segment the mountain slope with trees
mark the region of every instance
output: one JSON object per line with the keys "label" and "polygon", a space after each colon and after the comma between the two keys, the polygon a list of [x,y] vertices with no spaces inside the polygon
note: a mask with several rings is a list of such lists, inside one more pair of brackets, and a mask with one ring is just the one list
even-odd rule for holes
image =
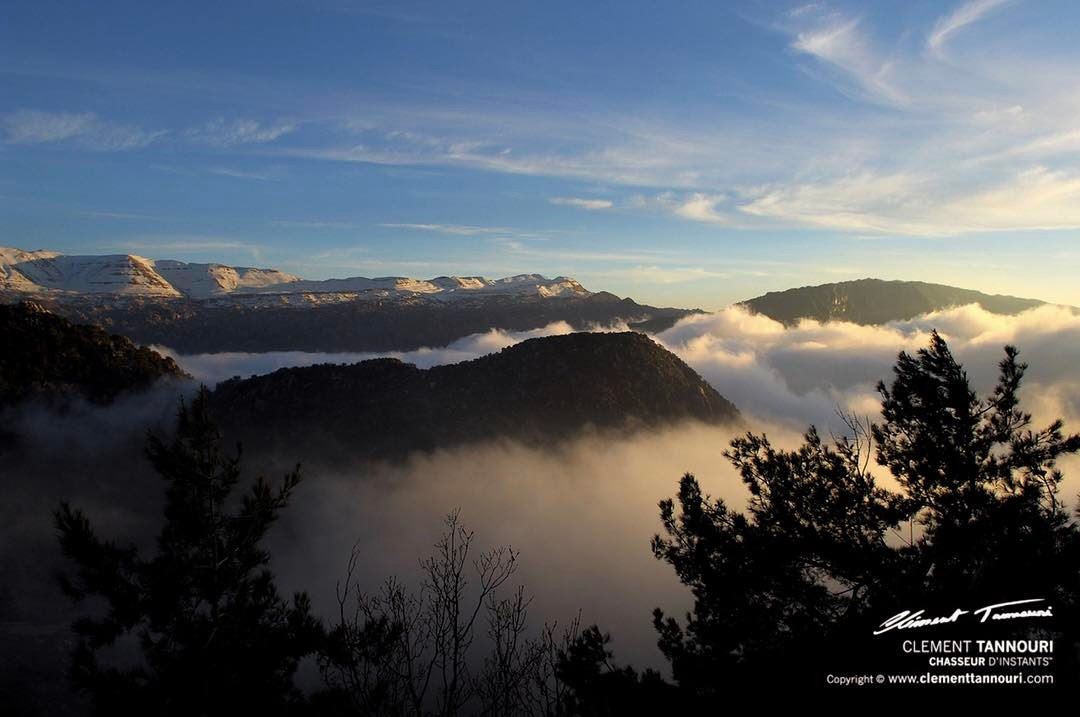
{"label": "mountain slope with trees", "polygon": [[182,353],[245,351],[379,352],[445,346],[458,339],[495,328],[510,331],[526,331],[563,320],[579,330],[625,323],[631,328],[655,332],[668,328],[680,319],[697,311],[646,306],[603,291],[583,296],[551,297],[508,295],[475,296],[450,302],[418,295],[401,298],[343,302],[301,307],[288,305],[250,306],[235,300],[220,302],[143,298],[96,302],[53,302],[49,307],[74,321],[96,324],[147,344],[163,345]]}
{"label": "mountain slope with trees", "polygon": [[549,441],[576,436],[588,428],[617,429],[659,425],[689,418],[714,423],[736,420],[738,411],[685,363],[641,333],[582,333],[532,339],[475,360],[422,370],[394,359],[377,359],[350,365],[328,365],[282,369],[268,375],[220,383],[213,395],[214,408],[227,430],[255,445],[300,445],[308,453],[299,457],[306,462],[325,453],[341,457],[382,458],[461,443],[498,438]]}
{"label": "mountain slope with trees", "polygon": [[793,324],[804,318],[820,321],[845,321],[860,324],[883,324],[890,321],[910,319],[925,313],[968,304],[978,304],[988,311],[1000,314],[1014,314],[1045,304],[1041,301],[1002,295],[989,295],[976,291],[943,285],[912,281],[889,281],[868,278],[859,280],[796,288],[769,293],[741,302],[747,308],[786,324]]}
{"label": "mountain slope with trees", "polygon": [[15,305],[0,305],[0,391],[0,406],[14,403],[34,395],[56,397],[77,394],[97,403],[108,403],[124,391],[147,389],[161,378],[181,378],[187,376],[172,359],[135,344],[125,337],[111,334],[96,326],[78,325],[45,309],[35,302],[23,302]]}

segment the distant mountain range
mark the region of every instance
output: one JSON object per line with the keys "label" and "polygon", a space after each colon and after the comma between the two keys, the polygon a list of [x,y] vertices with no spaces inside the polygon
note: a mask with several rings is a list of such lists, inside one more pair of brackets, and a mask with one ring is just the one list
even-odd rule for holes
{"label": "distant mountain range", "polygon": [[534,295],[482,295],[448,302],[421,295],[313,305],[303,310],[282,306],[253,307],[243,304],[145,298],[115,302],[52,302],[49,307],[79,323],[96,324],[145,344],[163,345],[182,353],[297,351],[326,352],[379,352],[445,346],[458,339],[495,328],[511,331],[531,330],[562,320],[578,330],[624,324],[636,330],[661,331],[695,311],[647,306],[602,291],[582,296],[544,298]]}
{"label": "distant mountain range", "polygon": [[67,256],[52,252],[0,248],[0,302],[29,298],[78,323],[95,324],[144,344],[161,344],[183,353],[201,352],[299,350],[317,352],[376,352],[446,345],[461,337],[495,328],[522,331],[564,320],[576,329],[622,325],[655,332],[669,327],[692,310],[650,307],[603,292],[590,292],[573,278],[526,274],[498,279],[444,276],[425,280],[400,277],[308,280],[276,270],[149,259],[133,255]]}
{"label": "distant mountain range", "polygon": [[301,306],[364,299],[381,299],[419,295],[442,300],[451,300],[482,295],[505,295],[550,297],[587,296],[591,293],[573,279],[566,277],[549,279],[538,274],[527,274],[501,278],[442,276],[427,280],[401,277],[308,280],[274,269],[229,266],[215,263],[190,263],[173,260],[156,260],[135,255],[71,256],[44,250],[30,251],[0,247],[0,292],[16,294],[43,294],[59,299],[137,297],[208,300],[225,298],[251,305]]}
{"label": "distant mountain range", "polygon": [[[182,353],[240,351],[378,352],[443,346],[465,336],[495,328],[512,331],[535,329],[560,320],[579,330],[623,325],[635,330],[657,333],[698,310],[651,307],[603,291],[591,292],[573,278],[525,274],[498,279],[441,276],[430,279],[398,277],[309,280],[274,269],[150,259],[133,255],[67,256],[55,252],[0,248],[0,302],[29,298],[78,323],[96,324],[141,343],[164,345]],[[740,303],[746,307],[789,325],[803,319],[880,324],[974,302],[992,313],[1012,314],[1044,304],[1039,300],[997,295],[924,282],[867,279],[773,291]]]}
{"label": "distant mountain range", "polygon": [[212,404],[228,435],[260,450],[284,446],[305,462],[395,458],[410,452],[497,438],[515,438],[533,444],[578,436],[589,428],[618,430],[661,425],[689,418],[719,424],[738,420],[738,410],[681,360],[641,333],[581,333],[532,339],[475,360],[422,370],[394,359],[376,359],[349,365],[324,365],[282,369],[267,375],[219,383]]}
{"label": "distant mountain range", "polygon": [[988,312],[1011,315],[1046,303],[1038,300],[999,295],[989,295],[976,291],[944,285],[913,281],[887,281],[876,279],[858,280],[789,289],[784,291],[773,292],[742,302],[747,308],[786,324],[792,324],[801,319],[812,319],[820,321],[845,321],[861,324],[883,324],[890,321],[905,320],[930,312],[968,304],[978,304]]}

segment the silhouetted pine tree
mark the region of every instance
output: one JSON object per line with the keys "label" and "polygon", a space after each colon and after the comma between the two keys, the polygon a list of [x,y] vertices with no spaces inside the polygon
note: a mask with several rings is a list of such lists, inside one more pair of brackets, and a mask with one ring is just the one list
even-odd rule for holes
{"label": "silhouetted pine tree", "polygon": [[[203,387],[189,407],[181,403],[176,436],[170,443],[150,435],[146,455],[167,485],[164,521],[153,557],[145,560],[134,547],[122,547],[98,537],[86,516],[64,503],[54,515],[63,551],[78,566],[74,576],[64,578],[63,588],[77,602],[93,596],[104,602],[104,613],[79,619],[73,626],[78,639],[69,670],[75,685],[91,694],[97,714],[193,715],[284,714],[299,696],[292,679],[300,659],[317,648],[323,628],[311,615],[307,595],[297,593],[290,602],[279,596],[262,541],[300,479],[299,468],[289,473],[276,489],[260,478],[235,506],[228,500],[240,478],[240,457],[221,454],[219,433],[209,414],[209,393]],[[138,658],[123,660],[116,655],[137,646]]]}
{"label": "silhouetted pine tree", "polygon": [[555,709],[546,713],[551,717],[620,717],[624,715],[653,715],[687,713],[690,706],[676,687],[664,680],[658,672],[648,669],[639,674],[634,668],[613,663],[613,654],[607,646],[610,636],[601,632],[597,626],[593,625],[581,631],[558,650],[556,671],[567,692]]}
{"label": "silhouetted pine tree", "polygon": [[[800,449],[776,450],[764,435],[749,434],[732,442],[725,455],[737,467],[751,495],[745,513],[704,496],[694,476],[684,475],[677,499],[659,503],[666,536],[653,538],[654,555],[671,564],[696,600],[684,624],[655,610],[660,647],[671,662],[675,681],[698,697],[717,697],[726,687],[804,680],[805,686],[822,686],[822,672],[858,671],[900,660],[894,645],[869,639],[873,628],[901,610],[926,608],[928,615],[1022,598],[1045,598],[1053,605],[1056,645],[1058,682],[1077,680],[1076,655],[1080,640],[1080,528],[1064,511],[1057,492],[1063,476],[1056,466],[1058,457],[1080,451],[1080,435],[1064,436],[1060,419],[1041,429],[1031,429],[1031,416],[1018,408],[1018,390],[1027,365],[1018,363],[1016,348],[1006,347],[997,385],[988,399],[979,399],[942,338],[934,332],[928,349],[899,355],[891,388],[880,382],[883,422],[878,426],[847,419],[852,434],[827,445],[811,426]],[[1046,629],[1046,622],[1015,621],[980,627],[981,635],[1025,634]],[[885,490],[867,469],[871,455],[897,479],[901,492]],[[948,629],[935,628],[934,637],[950,637]]]}

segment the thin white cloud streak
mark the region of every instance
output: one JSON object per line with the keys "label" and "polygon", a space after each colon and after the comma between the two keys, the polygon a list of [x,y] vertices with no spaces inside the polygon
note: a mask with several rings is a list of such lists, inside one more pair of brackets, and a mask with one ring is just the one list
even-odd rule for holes
{"label": "thin white cloud streak", "polygon": [[240,179],[247,179],[261,181],[278,181],[283,178],[283,174],[279,171],[260,171],[244,170],[226,167],[215,167],[207,170],[207,172],[214,175]]}
{"label": "thin white cloud streak", "polygon": [[354,162],[393,166],[449,166],[507,174],[534,176],[549,176],[614,182],[626,185],[661,186],[676,183],[680,186],[692,186],[693,182],[677,178],[678,163],[674,159],[639,148],[607,147],[578,154],[559,154],[528,152],[515,153],[507,148],[488,150],[482,142],[467,142],[444,148],[421,146],[392,148],[362,145],[339,147],[292,149],[283,151],[286,156],[344,162]]}
{"label": "thin white cloud streak", "polygon": [[299,125],[290,121],[279,121],[275,123],[267,123],[251,119],[234,119],[216,118],[203,125],[186,130],[185,135],[194,142],[222,148],[234,147],[238,145],[270,143],[295,131]]}
{"label": "thin white cloud streak", "polygon": [[515,234],[514,230],[502,227],[488,227],[450,224],[424,223],[380,223],[379,227],[398,229],[420,231],[463,236],[469,236],[499,234]]}
{"label": "thin white cloud streak", "polygon": [[381,223],[377,225],[384,228],[437,233],[458,236],[485,236],[494,237],[494,241],[506,241],[505,237],[512,237],[516,239],[540,241],[546,240],[550,234],[560,233],[556,231],[547,232],[530,231],[508,227],[494,227],[436,223]]}
{"label": "thin white cloud streak", "polygon": [[14,144],[30,144],[63,141],[87,132],[98,119],[91,113],[49,113],[31,110],[19,110],[5,116],[3,122],[7,135],[7,142]]}
{"label": "thin white cloud streak", "polygon": [[1008,3],[1011,0],[969,0],[958,7],[950,14],[942,17],[937,21],[927,39],[927,46],[930,51],[941,54],[946,43],[952,36],[965,27],[976,22],[992,11]]}
{"label": "thin white cloud streak", "polygon": [[165,217],[134,213],[102,211],[88,211],[80,213],[84,216],[105,219],[159,221],[168,221],[169,219]]}
{"label": "thin white cloud streak", "polygon": [[135,126],[105,121],[92,112],[72,113],[20,109],[0,117],[0,124],[6,132],[5,142],[14,145],[33,145],[72,142],[86,149],[98,151],[116,151],[141,149],[169,133],[165,130],[148,131]]}
{"label": "thin white cloud streak", "polygon": [[1039,165],[1024,170],[999,174],[993,183],[958,190],[943,183],[940,177],[918,172],[878,174],[868,172],[811,183],[776,184],[746,189],[741,197],[694,195],[667,203],[672,213],[687,220],[748,228],[776,225],[827,228],[849,231],[918,236],[950,236],[969,233],[1040,229],[1056,230],[1080,228],[1080,174]]}
{"label": "thin white cloud streak", "polygon": [[698,281],[713,281],[717,279],[727,279],[735,275],[730,271],[720,271],[697,267],[675,266],[640,265],[619,269],[610,269],[588,272],[589,278],[604,279],[619,279],[657,285],[672,285]]}
{"label": "thin white cloud streak", "polygon": [[548,200],[553,205],[571,206],[586,210],[603,210],[612,208],[613,204],[612,200],[569,197],[553,197]]}
{"label": "thin white cloud streak", "polygon": [[684,201],[678,204],[674,209],[674,213],[680,217],[700,222],[719,224],[731,224],[731,217],[718,211],[716,206],[724,199],[700,193],[696,193]]}

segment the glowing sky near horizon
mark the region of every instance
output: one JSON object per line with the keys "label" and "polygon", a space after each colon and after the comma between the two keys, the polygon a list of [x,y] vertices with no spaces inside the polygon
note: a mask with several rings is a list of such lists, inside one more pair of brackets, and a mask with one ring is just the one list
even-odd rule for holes
{"label": "glowing sky near horizon", "polygon": [[93,254],[131,252],[153,257],[275,267],[310,277],[539,273],[576,276],[591,289],[605,289],[651,303],[715,308],[769,290],[869,276],[925,280],[1080,305],[1080,52],[1075,35],[1080,7],[1060,0],[980,0],[894,3],[378,2],[52,3],[7,2],[0,25],[0,245]]}

